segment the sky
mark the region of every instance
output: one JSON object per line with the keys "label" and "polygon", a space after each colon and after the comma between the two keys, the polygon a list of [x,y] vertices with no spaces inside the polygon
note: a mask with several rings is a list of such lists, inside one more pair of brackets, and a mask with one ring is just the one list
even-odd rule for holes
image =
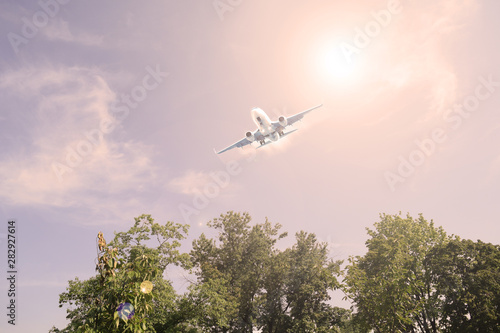
{"label": "sky", "polygon": [[[190,224],[189,238],[183,242],[183,250],[190,251],[191,241],[204,232],[214,236],[205,223],[227,211],[250,212],[254,223],[277,222],[291,235],[278,246],[290,247],[298,230],[315,233],[320,241],[328,242],[332,258],[341,259],[365,253],[366,230],[380,219],[379,213],[422,215],[449,233],[465,238],[498,244],[500,232],[498,199],[500,195],[500,22],[497,18],[500,6],[497,0],[421,0],[300,1],[296,0],[114,1],[45,0],[37,1],[0,1],[0,241],[2,249],[0,295],[2,332],[47,332],[52,326],[65,327],[65,309],[58,308],[58,295],[65,290],[68,280],[94,276],[97,232],[102,231],[109,242],[115,231],[128,231],[137,215],[150,214],[158,221]],[[273,144],[256,150],[256,146],[234,149],[217,156],[215,152],[243,138],[246,132],[256,130],[249,113],[254,106],[262,109],[274,120],[324,103],[293,127],[300,130]],[[16,326],[8,325],[7,236],[9,219],[16,221]],[[185,285],[181,271],[169,270],[166,275],[181,290]],[[335,294],[332,303],[341,304],[342,295]]]}

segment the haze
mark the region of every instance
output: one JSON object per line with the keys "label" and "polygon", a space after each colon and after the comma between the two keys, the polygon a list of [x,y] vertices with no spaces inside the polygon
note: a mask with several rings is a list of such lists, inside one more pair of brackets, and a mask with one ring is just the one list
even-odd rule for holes
{"label": "haze", "polygon": [[[114,231],[129,230],[134,217],[146,212],[158,220],[191,224],[191,230],[183,248],[188,252],[190,241],[206,230],[206,222],[229,210],[250,212],[256,222],[280,223],[291,235],[300,230],[316,233],[320,240],[329,242],[332,256],[339,260],[365,252],[366,229],[379,219],[379,213],[421,214],[459,237],[499,243],[500,135],[499,4],[496,0],[382,1],[192,1],[41,1],[49,8],[32,1],[9,1],[0,3],[1,44],[0,77],[0,205],[2,249],[10,217],[17,219],[19,244],[19,324],[12,328],[2,319],[0,330],[11,332],[48,331],[52,325],[65,327],[65,310],[58,308],[58,295],[75,276],[84,279],[94,275],[97,231],[111,241]],[[253,106],[262,108],[274,121],[281,115],[291,115],[321,103],[325,105],[294,126],[298,132],[262,149],[234,149],[218,156],[212,152],[239,140],[255,127],[249,115]],[[169,277],[182,289],[182,277],[174,270]],[[7,283],[1,283],[0,295],[6,295]]]}

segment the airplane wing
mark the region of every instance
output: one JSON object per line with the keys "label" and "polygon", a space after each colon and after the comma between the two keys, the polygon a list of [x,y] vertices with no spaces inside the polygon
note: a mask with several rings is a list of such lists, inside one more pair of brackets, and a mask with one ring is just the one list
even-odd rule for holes
{"label": "airplane wing", "polygon": [[301,112],[295,115],[288,117],[287,118],[287,126],[290,125],[294,124],[295,122],[299,121],[308,113],[322,106],[324,104],[321,104],[307,110]]}
{"label": "airplane wing", "polygon": [[[228,150],[235,148],[240,148],[247,145],[251,144],[252,142],[245,137],[237,142],[218,152],[215,153],[220,154]],[[259,130],[257,130],[254,134],[255,137],[258,138],[263,137]]]}

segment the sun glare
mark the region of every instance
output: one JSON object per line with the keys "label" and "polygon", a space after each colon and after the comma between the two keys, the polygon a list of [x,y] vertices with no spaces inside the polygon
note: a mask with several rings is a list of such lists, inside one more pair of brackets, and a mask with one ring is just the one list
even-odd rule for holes
{"label": "sun glare", "polygon": [[338,45],[328,45],[319,50],[316,57],[317,70],[325,80],[332,81],[336,81],[353,80],[356,73],[356,62],[348,61],[342,52],[342,51]]}

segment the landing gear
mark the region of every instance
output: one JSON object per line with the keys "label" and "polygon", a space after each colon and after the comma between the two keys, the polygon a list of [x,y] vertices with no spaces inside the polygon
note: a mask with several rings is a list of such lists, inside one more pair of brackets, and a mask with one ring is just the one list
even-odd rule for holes
{"label": "landing gear", "polygon": [[279,131],[278,133],[281,138],[284,134],[284,132],[283,131]]}
{"label": "landing gear", "polygon": [[260,140],[259,143],[260,141],[260,145],[264,145],[265,144],[265,140]]}

